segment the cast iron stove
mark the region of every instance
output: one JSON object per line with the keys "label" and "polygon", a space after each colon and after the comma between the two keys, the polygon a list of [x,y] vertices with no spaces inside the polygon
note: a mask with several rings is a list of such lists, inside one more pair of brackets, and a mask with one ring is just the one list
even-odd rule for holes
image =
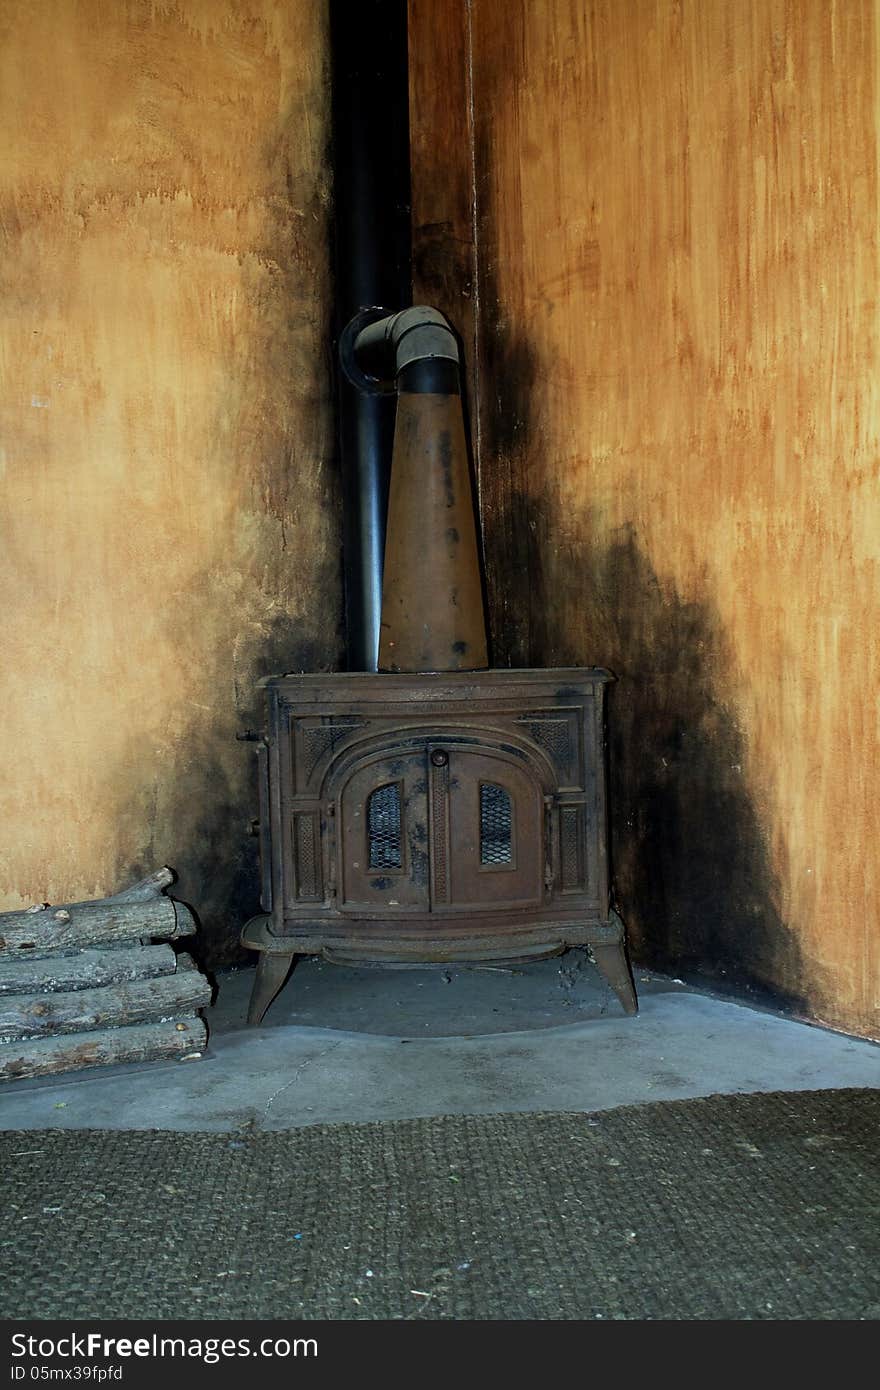
{"label": "cast iron stove", "polygon": [[608,877],[604,760],[604,691],[611,674],[599,668],[543,670],[488,669],[475,521],[459,397],[457,346],[446,321],[433,310],[413,309],[358,330],[355,344],[361,365],[393,350],[398,401],[384,578],[379,672],[286,675],[267,679],[268,731],[260,746],[262,915],[247,923],[243,943],[261,953],[248,1021],[259,1023],[298,954],[316,954],[336,962],[451,962],[534,959],[585,944],[628,1014],[637,1008],[620,919],[611,908]]}

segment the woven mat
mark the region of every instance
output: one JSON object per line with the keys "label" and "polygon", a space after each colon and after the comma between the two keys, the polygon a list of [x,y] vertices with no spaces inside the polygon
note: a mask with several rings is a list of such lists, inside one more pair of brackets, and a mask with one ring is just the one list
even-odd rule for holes
{"label": "woven mat", "polygon": [[728,1096],[624,1108],[592,1115],[548,1114],[447,1117],[300,1129],[252,1135],[139,1131],[8,1131],[0,1135],[5,1200],[0,1251],[0,1313],[10,1319],[416,1319],[874,1319],[880,1317],[880,1096],[876,1089]]}

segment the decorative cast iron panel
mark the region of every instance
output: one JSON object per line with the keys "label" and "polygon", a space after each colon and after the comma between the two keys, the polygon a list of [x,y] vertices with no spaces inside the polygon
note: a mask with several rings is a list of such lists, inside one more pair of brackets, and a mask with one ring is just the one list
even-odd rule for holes
{"label": "decorative cast iron panel", "polygon": [[560,781],[569,785],[576,785],[580,783],[577,727],[573,717],[540,716],[536,713],[519,716],[517,722],[525,726],[530,736],[551,758],[560,775]]}
{"label": "decorative cast iron panel", "polygon": [[299,813],[295,818],[296,895],[298,899],[314,901],[319,897],[318,870],[318,847],[314,813]]}
{"label": "decorative cast iron panel", "polygon": [[577,806],[563,806],[560,811],[561,888],[570,890],[582,887],[584,878],[583,857],[582,809]]}
{"label": "decorative cast iron panel", "polygon": [[302,729],[302,735],[304,754],[304,781],[308,782],[322,758],[340,742],[352,733],[363,726],[364,720],[344,720],[331,718],[328,722],[317,727],[307,727]]}

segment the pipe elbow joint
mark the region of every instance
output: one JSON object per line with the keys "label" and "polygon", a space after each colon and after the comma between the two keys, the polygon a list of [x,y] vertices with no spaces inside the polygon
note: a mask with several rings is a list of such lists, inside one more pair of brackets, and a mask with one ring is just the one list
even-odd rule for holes
{"label": "pipe elbow joint", "polygon": [[373,392],[389,393],[406,388],[402,373],[410,383],[420,374],[427,380],[433,363],[450,380],[456,379],[460,368],[460,355],[456,336],[446,317],[438,310],[429,306],[417,305],[386,316],[368,318],[375,310],[356,316],[345,330],[340,345],[342,364],[350,380],[360,389]]}
{"label": "pipe elbow joint", "polygon": [[426,306],[413,306],[395,315],[391,331],[391,338],[395,351],[395,376],[399,375],[405,368],[419,362],[435,359],[450,361],[458,368],[460,361],[457,340],[448,320],[436,309]]}

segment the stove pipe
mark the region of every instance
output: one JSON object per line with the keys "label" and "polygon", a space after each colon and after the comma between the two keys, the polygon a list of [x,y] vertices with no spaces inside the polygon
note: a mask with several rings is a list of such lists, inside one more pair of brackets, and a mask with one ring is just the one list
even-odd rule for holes
{"label": "stove pipe", "polygon": [[365,393],[397,394],[383,577],[378,667],[380,671],[435,672],[486,669],[489,665],[476,520],[462,408],[458,341],[446,318],[434,308],[415,306],[377,319],[374,314],[358,315],[342,338],[342,362],[349,379]]}
{"label": "stove pipe", "polygon": [[[369,306],[409,304],[411,298],[410,165],[407,0],[329,0],[332,112],[334,287],[333,336],[337,341],[353,315]],[[393,400],[357,390],[342,373],[337,374],[337,432],[342,491],[343,554],[348,670],[375,671],[377,666],[384,540],[395,411]]]}

